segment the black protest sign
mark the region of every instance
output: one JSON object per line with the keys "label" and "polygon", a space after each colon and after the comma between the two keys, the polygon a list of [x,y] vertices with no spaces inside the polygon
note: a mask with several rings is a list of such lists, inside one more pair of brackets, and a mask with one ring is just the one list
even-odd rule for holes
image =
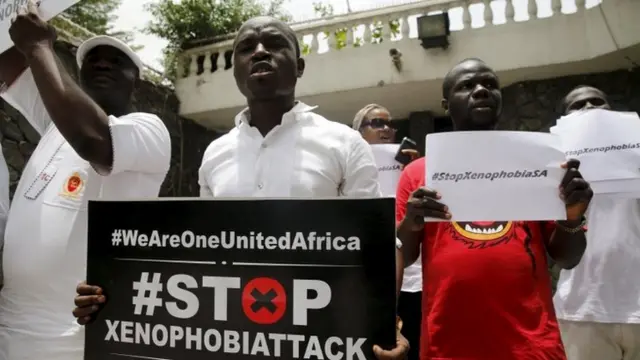
{"label": "black protest sign", "polygon": [[95,321],[86,328],[85,360],[128,358],[180,359],[219,359],[373,359],[372,347],[375,343],[389,349],[395,345],[395,234],[394,199],[278,200],[174,200],[111,202],[89,202],[88,283],[103,287],[108,300]]}

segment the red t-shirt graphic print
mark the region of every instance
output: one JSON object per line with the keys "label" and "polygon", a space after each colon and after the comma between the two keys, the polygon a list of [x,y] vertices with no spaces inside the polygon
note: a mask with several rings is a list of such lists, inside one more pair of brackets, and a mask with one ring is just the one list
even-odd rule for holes
{"label": "red t-shirt graphic print", "polygon": [[[479,222],[445,222],[427,223],[422,244],[423,286],[423,307],[421,360],[566,360],[552,303],[551,285],[547,265],[545,244],[553,230],[553,223],[504,221],[500,222],[483,221]],[[425,168],[425,159],[418,159],[405,168],[398,185],[396,218],[398,222],[404,218],[407,200],[412,192],[424,184]]]}

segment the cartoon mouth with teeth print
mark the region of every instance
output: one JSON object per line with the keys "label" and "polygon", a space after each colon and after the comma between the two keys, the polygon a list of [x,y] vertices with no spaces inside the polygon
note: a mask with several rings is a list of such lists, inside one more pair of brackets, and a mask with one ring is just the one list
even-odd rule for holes
{"label": "cartoon mouth with teeth print", "polygon": [[455,239],[462,242],[471,249],[478,248],[485,248],[494,246],[500,244],[507,243],[514,235],[514,226],[512,222],[504,221],[476,221],[472,222],[452,222],[451,231],[451,236]]}

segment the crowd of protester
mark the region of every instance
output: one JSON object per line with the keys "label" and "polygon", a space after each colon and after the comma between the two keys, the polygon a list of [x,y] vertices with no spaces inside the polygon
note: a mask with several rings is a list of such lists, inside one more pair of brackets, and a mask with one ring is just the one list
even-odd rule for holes
{"label": "crowd of protester", "polygon": [[[566,205],[567,220],[542,222],[528,221],[501,222],[504,231],[487,246],[473,246],[473,238],[452,217],[436,190],[425,188],[426,159],[414,150],[407,150],[410,161],[403,169],[396,191],[396,276],[398,284],[398,333],[395,349],[373,348],[377,360],[423,359],[442,360],[640,360],[640,284],[635,275],[640,272],[640,204],[639,200],[599,199],[580,174],[578,160],[567,160],[559,194]],[[12,22],[10,34],[15,46],[0,55],[0,79],[3,84],[2,98],[21,112],[42,137],[24,171],[9,207],[7,164],[0,165],[0,228],[3,232],[3,287],[0,293],[0,360],[71,360],[84,358],[83,326],[89,325],[107,298],[99,284],[85,284],[88,199],[126,199],[156,197],[170,166],[171,142],[166,126],[155,114],[131,112],[131,98],[142,71],[140,59],[125,43],[103,35],[84,42],[77,50],[79,77],[78,83],[59,63],[53,48],[56,33],[40,16],[31,1]],[[226,197],[287,198],[340,197],[361,198],[381,197],[378,172],[370,145],[397,142],[394,120],[388,110],[377,104],[367,105],[355,115],[352,128],[326,119],[295,98],[296,83],[306,71],[297,36],[287,24],[269,17],[256,17],[243,24],[233,44],[233,72],[238,88],[249,106],[236,116],[234,129],[208,145],[199,172],[200,196],[206,198]],[[499,78],[489,65],[477,58],[460,61],[445,75],[442,87],[442,105],[457,131],[493,131],[503,110]],[[610,109],[606,94],[585,85],[568,93],[562,105],[565,113],[594,108]],[[547,264],[548,256],[562,269],[557,292],[553,296]],[[424,222],[425,217],[440,218],[442,222]]]}

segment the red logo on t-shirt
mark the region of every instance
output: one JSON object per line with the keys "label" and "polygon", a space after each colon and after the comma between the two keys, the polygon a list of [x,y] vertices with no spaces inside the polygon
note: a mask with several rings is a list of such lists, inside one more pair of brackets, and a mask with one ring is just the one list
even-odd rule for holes
{"label": "red logo on t-shirt", "polygon": [[450,232],[453,239],[462,242],[471,249],[492,247],[501,244],[506,244],[513,238],[515,226],[513,222],[509,221],[476,221],[472,222],[451,222]]}
{"label": "red logo on t-shirt", "polygon": [[84,181],[78,172],[74,172],[71,176],[68,177],[64,183],[61,195],[69,197],[75,197],[79,195],[81,190],[84,185]]}

